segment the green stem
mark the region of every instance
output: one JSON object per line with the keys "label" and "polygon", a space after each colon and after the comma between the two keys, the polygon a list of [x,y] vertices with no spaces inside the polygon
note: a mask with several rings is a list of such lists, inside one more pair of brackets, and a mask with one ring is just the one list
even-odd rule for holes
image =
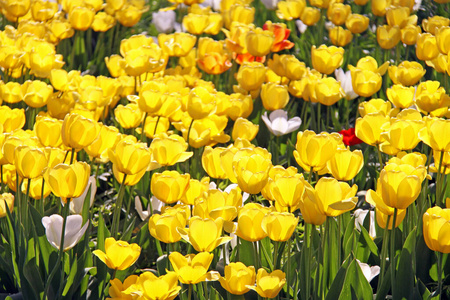
{"label": "green stem", "polygon": [[188,291],[188,300],[191,300],[192,296],[192,284],[189,284]]}
{"label": "green stem", "polygon": [[258,253],[257,246],[257,242],[252,242],[253,249],[254,255],[254,262],[255,268],[257,271],[260,267],[259,263],[260,261],[260,259]]}
{"label": "green stem", "polygon": [[392,295],[393,299],[397,299],[395,297],[395,285],[396,273],[395,252],[395,228],[397,216],[397,208],[394,208],[393,220],[391,232],[390,251],[390,257],[389,257],[391,276],[391,285]]}
{"label": "green stem", "polygon": [[389,215],[388,215],[383,237],[383,241],[382,245],[380,263],[380,270],[378,283],[377,290],[380,290],[383,279],[385,274],[386,262],[388,248],[389,230],[389,224],[391,216]]}
{"label": "green stem", "polygon": [[273,269],[272,271],[276,269],[278,269],[278,262],[277,258],[278,256],[279,242],[275,241],[274,242],[274,256],[273,261],[274,259],[273,265]]}
{"label": "green stem", "polygon": [[378,158],[380,165],[380,173],[383,168],[384,163],[383,161],[382,154],[380,148],[380,144],[377,144],[376,146],[377,150]]}
{"label": "green stem", "polygon": [[439,161],[438,170],[436,177],[436,206],[441,206],[442,190],[442,182],[445,175],[445,172],[442,172],[443,159],[444,155],[444,151],[441,151],[440,153],[440,157]]}
{"label": "green stem", "polygon": [[141,128],[141,132],[140,141],[143,142],[144,142],[145,132],[145,125],[147,116],[147,112],[146,111],[142,122]]}
{"label": "green stem", "polygon": [[156,121],[154,130],[153,135],[153,139],[156,134],[157,130],[157,129],[161,116],[158,116],[157,119],[157,121]]}
{"label": "green stem", "polygon": [[439,300],[443,299],[442,298],[442,270],[442,255],[444,255],[440,252],[436,251],[437,260],[438,276],[438,282]]}
{"label": "green stem", "polygon": [[120,219],[120,214],[122,206],[124,196],[125,188],[125,182],[127,175],[125,173],[119,190],[118,197],[115,208],[113,218],[111,233],[111,236],[117,240],[118,236],[119,223]]}

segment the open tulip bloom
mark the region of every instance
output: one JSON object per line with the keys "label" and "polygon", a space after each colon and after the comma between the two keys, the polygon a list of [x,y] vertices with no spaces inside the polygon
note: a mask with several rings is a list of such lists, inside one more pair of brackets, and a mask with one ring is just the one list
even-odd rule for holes
{"label": "open tulip bloom", "polygon": [[288,120],[288,112],[280,109],[274,111],[270,113],[269,118],[266,111],[261,117],[264,122],[271,133],[277,136],[281,136],[292,132],[298,129],[302,123],[300,117],[295,117]]}
{"label": "open tulip bloom", "polygon": [[[64,241],[63,250],[66,251],[72,248],[77,244],[84,234],[87,228],[89,223],[87,221],[82,227],[82,216],[78,215],[72,215],[67,217],[65,230],[64,237]],[[63,217],[56,214],[54,214],[49,217],[42,217],[42,223],[46,231],[46,235],[48,240],[51,245],[57,249],[60,249],[61,245],[61,241],[63,222]]]}

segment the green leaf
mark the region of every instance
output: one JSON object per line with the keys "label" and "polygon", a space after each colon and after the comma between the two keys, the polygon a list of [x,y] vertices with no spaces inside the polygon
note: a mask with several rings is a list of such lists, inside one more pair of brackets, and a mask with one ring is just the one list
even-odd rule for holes
{"label": "green leaf", "polygon": [[247,266],[253,266],[255,265],[254,258],[254,252],[252,243],[240,238],[238,239],[239,243],[237,247],[239,247],[237,257],[238,255],[238,260]]}
{"label": "green leaf", "polygon": [[364,245],[364,247],[368,248],[373,255],[373,257],[375,260],[375,264],[378,265],[380,264],[379,258],[378,249],[376,245],[370,236],[368,232],[365,227],[361,227],[360,243]]}
{"label": "green leaf", "polygon": [[403,246],[401,253],[396,276],[395,285],[395,294],[396,298],[401,299],[411,299],[412,297],[414,286],[414,271],[412,266],[413,260],[413,251],[415,247],[416,233],[416,227],[410,233],[407,238]]}
{"label": "green leaf", "polygon": [[[39,295],[44,292],[44,283],[38,268],[37,269],[36,258],[34,257],[28,261],[25,265],[23,271],[24,276],[28,282],[29,283],[29,287],[33,290],[35,298],[35,299],[39,299]],[[27,293],[32,291],[30,289]]]}
{"label": "green leaf", "polygon": [[[346,270],[345,275],[344,281],[342,285],[342,289],[339,294],[333,293],[331,296],[329,292],[327,295],[327,299],[357,299],[372,300],[373,298],[372,288],[362,272],[356,259],[354,258]],[[341,279],[337,279],[340,281]],[[338,278],[338,276],[335,277]]]}

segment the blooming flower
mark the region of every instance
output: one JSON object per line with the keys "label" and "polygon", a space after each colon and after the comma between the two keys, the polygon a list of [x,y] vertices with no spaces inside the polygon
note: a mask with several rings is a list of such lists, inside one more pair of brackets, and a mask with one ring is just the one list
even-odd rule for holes
{"label": "blooming flower", "polygon": [[[67,217],[65,230],[64,233],[64,243],[63,247],[65,251],[70,249],[76,245],[84,234],[88,225],[88,221],[81,228],[82,220],[83,220],[81,215],[71,215]],[[42,217],[42,223],[46,231],[46,235],[48,240],[51,245],[57,249],[60,249],[62,231],[63,223],[63,217],[56,214],[54,214],[49,217]]]}
{"label": "blooming flower", "polygon": [[338,132],[343,136],[343,143],[347,146],[351,146],[363,143],[363,141],[358,138],[355,133],[355,128],[351,128],[347,129],[344,129]]}
{"label": "blooming flower", "polygon": [[356,260],[358,263],[364,275],[368,282],[369,282],[380,273],[380,267],[378,266],[372,266],[372,267],[365,263],[363,263],[358,260]]}
{"label": "blooming flower", "polygon": [[296,130],[299,128],[302,122],[298,116],[288,120],[288,115],[286,111],[279,109],[281,110],[276,110],[270,113],[269,118],[266,111],[261,117],[265,123],[271,133],[272,133],[276,136],[279,136],[287,134]]}
{"label": "blooming flower", "polygon": [[335,70],[335,74],[336,78],[340,83],[342,88],[343,89],[345,94],[345,98],[348,100],[352,100],[358,97],[358,94],[355,93],[353,89],[350,71],[344,72],[343,69],[339,68],[340,69]]}
{"label": "blooming flower", "polygon": [[168,33],[173,31],[174,29],[176,16],[175,11],[171,10],[166,11],[162,10],[159,11],[152,14],[152,24],[154,24],[159,33]]}

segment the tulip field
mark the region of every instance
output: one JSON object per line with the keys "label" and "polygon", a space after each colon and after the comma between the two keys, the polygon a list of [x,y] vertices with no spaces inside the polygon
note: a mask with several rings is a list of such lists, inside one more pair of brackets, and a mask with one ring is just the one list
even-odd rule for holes
{"label": "tulip field", "polygon": [[450,299],[450,0],[0,0],[0,300],[171,300],[218,300],[271,299],[318,300]]}

